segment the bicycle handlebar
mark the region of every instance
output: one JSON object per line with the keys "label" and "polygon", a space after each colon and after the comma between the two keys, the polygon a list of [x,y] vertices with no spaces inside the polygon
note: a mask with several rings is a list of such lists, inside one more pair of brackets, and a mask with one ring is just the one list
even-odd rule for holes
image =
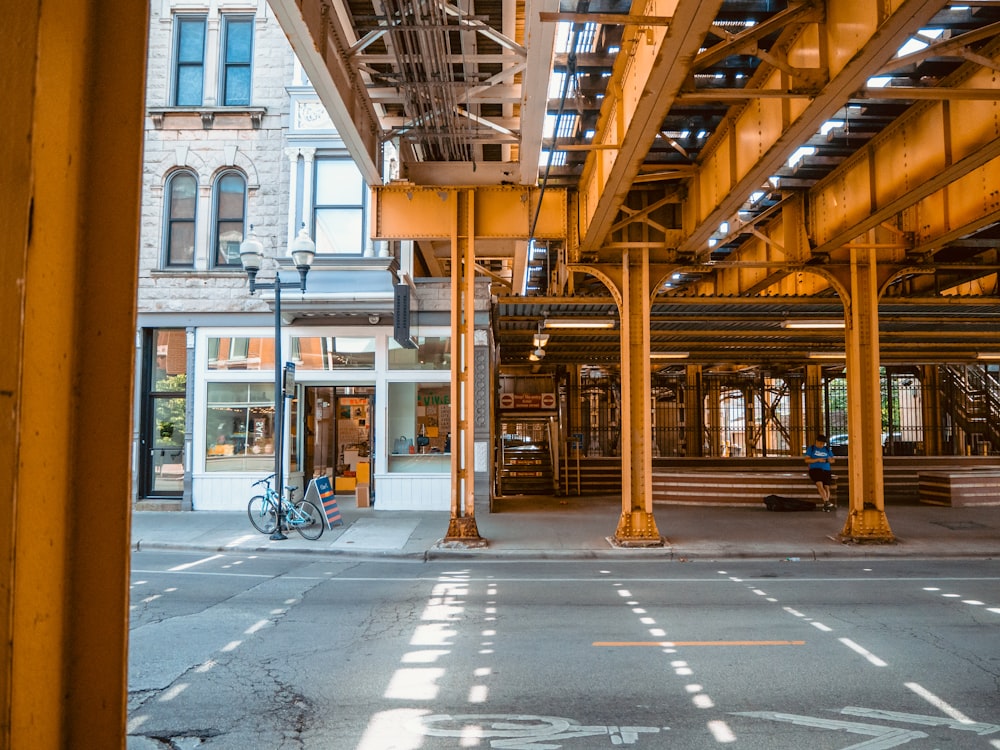
{"label": "bicycle handlebar", "polygon": [[252,483],[252,486],[257,486],[266,484],[269,485],[271,480],[276,476],[273,472],[272,474],[262,479]]}

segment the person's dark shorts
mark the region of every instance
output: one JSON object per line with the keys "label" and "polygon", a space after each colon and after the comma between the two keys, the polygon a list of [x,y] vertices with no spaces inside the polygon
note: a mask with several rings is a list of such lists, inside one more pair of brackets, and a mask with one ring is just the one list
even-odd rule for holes
{"label": "person's dark shorts", "polygon": [[814,482],[821,482],[825,485],[829,486],[832,485],[832,472],[828,470],[811,467],[808,471],[810,479]]}

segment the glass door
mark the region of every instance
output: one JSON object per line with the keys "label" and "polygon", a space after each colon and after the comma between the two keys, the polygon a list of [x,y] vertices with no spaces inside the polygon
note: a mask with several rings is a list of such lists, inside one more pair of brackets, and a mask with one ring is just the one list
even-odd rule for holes
{"label": "glass door", "polygon": [[362,485],[361,492],[371,496],[373,440],[372,418],[374,414],[374,388],[369,386],[305,386],[304,391],[303,426],[304,471],[307,482],[318,476],[328,476],[337,494],[355,494]]}
{"label": "glass door", "polygon": [[145,497],[182,497],[185,471],[184,456],[184,445],[186,433],[186,409],[187,363],[186,334],[183,329],[146,329],[144,336],[144,349],[146,356],[143,371],[143,388],[144,398],[140,436],[140,496]]}

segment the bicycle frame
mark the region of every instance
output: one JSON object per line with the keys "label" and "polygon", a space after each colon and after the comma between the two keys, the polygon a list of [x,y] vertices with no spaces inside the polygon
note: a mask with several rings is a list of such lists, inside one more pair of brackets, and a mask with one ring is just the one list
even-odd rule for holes
{"label": "bicycle frame", "polygon": [[317,540],[322,534],[326,519],[315,504],[306,500],[293,501],[290,494],[297,488],[285,487],[290,496],[286,499],[281,498],[276,489],[271,486],[270,481],[274,478],[274,474],[256,482],[252,486],[263,486],[264,494],[253,497],[248,504],[248,515],[253,526],[263,533],[269,533],[272,540],[281,540],[286,539],[283,532],[289,529],[293,529],[306,539]]}

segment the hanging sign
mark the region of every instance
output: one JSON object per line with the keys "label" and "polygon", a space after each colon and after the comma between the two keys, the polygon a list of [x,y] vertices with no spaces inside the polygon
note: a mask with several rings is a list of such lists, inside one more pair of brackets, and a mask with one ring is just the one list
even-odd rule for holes
{"label": "hanging sign", "polygon": [[509,393],[504,393],[500,395],[500,408],[514,410],[554,410],[556,407],[556,397],[554,393],[517,394]]}

